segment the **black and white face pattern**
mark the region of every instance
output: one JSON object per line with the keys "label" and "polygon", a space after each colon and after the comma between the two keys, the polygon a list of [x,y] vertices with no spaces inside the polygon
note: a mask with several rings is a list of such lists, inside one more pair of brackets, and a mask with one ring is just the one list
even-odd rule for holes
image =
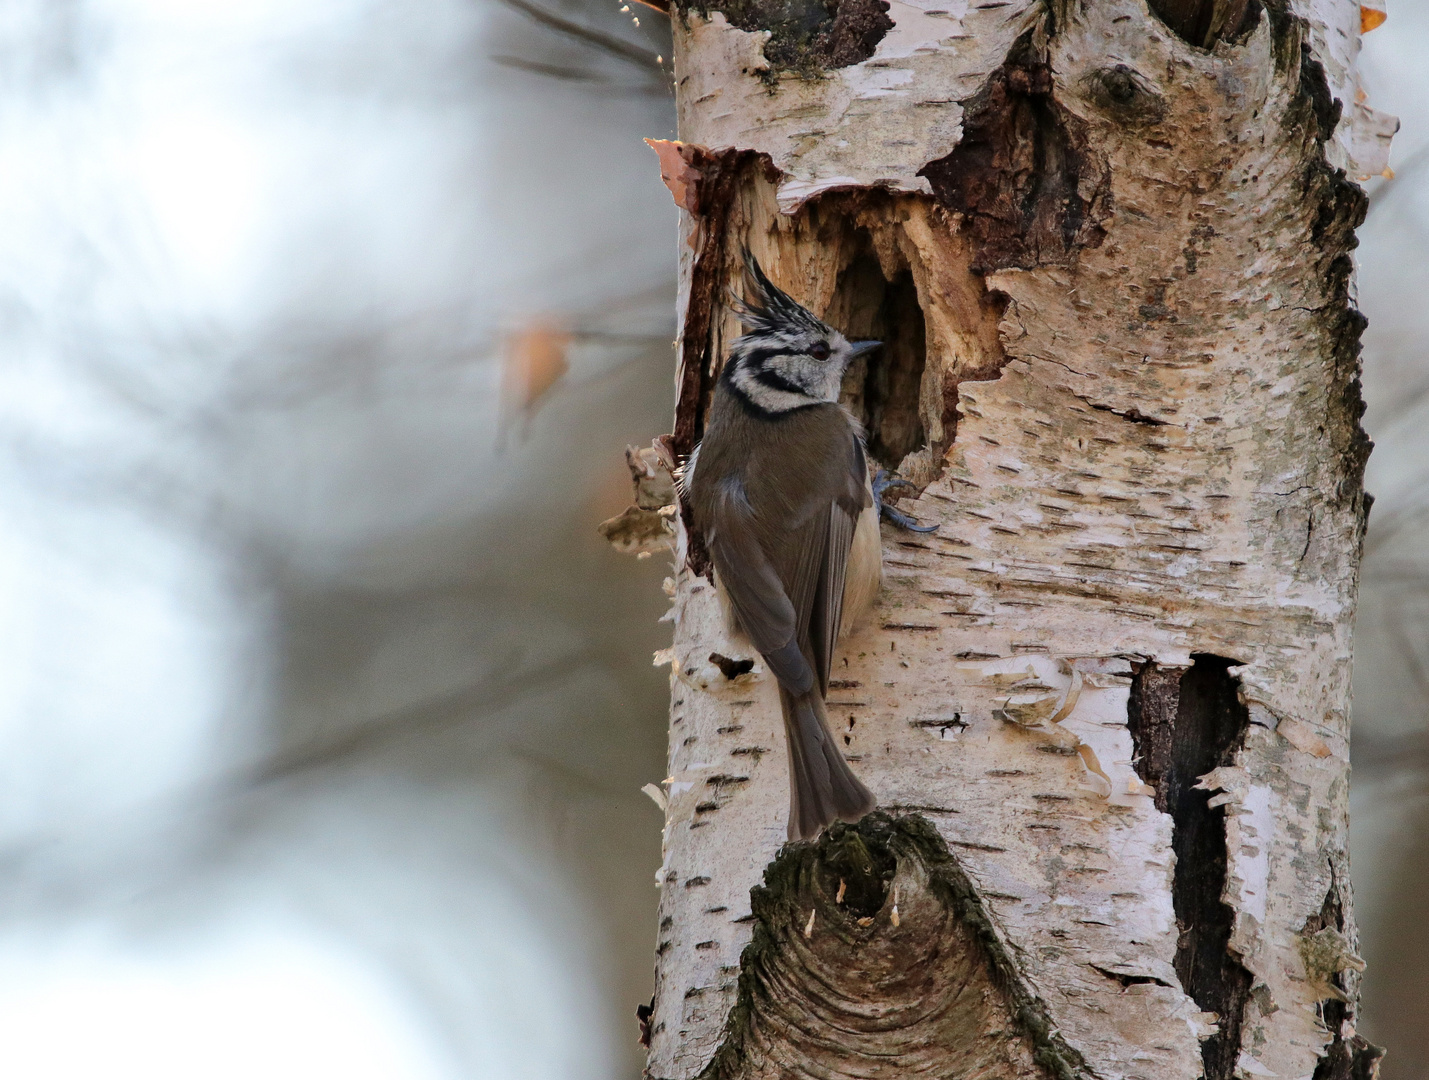
{"label": "black and white face pattern", "polygon": [[745,252],[746,283],[755,300],[735,302],[735,307],[748,332],[732,343],[723,376],[731,388],[752,407],[766,414],[777,414],[823,402],[837,402],[844,370],[855,357],[878,346],[879,342],[851,342],[773,285],[751,255]]}

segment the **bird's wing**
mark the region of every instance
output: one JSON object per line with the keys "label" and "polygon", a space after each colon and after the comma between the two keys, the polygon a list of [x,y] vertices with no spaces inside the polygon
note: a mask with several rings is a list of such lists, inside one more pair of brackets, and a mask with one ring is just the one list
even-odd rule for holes
{"label": "bird's wing", "polygon": [[744,485],[735,477],[724,479],[709,504],[704,538],[717,574],[741,625],[782,685],[796,694],[808,693],[816,683],[826,695],[840,623],[849,552],[858,518],[870,501],[867,491],[867,468],[861,443],[850,431],[843,461],[827,474],[834,481],[814,484],[802,493],[802,505],[792,507],[789,519],[796,523],[781,536],[775,559],[765,549]]}
{"label": "bird's wing", "polygon": [[743,485],[735,477],[723,480],[708,505],[709,519],[704,526],[704,538],[720,584],[730,601],[741,626],[781,684],[797,695],[807,694],[815,685],[815,673],[801,645],[801,622],[777,567],[770,561],[760,543],[753,514]]}
{"label": "bird's wing", "polygon": [[785,582],[801,634],[801,644],[818,677],[821,694],[826,696],[841,622],[849,556],[859,516],[871,500],[867,493],[867,467],[861,442],[850,433],[846,466],[838,474],[838,486],[831,496],[826,490],[820,497],[821,505],[798,530],[798,538],[783,548],[792,555],[788,565],[780,568],[780,578]]}

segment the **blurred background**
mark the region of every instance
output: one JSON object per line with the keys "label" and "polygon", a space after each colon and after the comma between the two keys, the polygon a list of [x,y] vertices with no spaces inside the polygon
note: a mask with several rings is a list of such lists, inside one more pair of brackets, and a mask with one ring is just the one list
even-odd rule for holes
{"label": "blurred background", "polygon": [[[668,31],[659,15],[613,0],[0,0],[0,1004],[0,1074],[10,1080],[631,1078],[640,1074],[634,1007],[649,996],[661,815],[638,788],[663,776],[666,685],[649,656],[667,642],[660,563],[616,556],[593,527],[629,502],[623,448],[667,430],[672,399],[675,212],[642,137],[673,137]],[[1367,552],[1357,668],[1353,856],[1367,973],[1364,1031],[1390,1048],[1386,1080],[1429,1076],[1429,541],[1429,166],[1429,10],[1401,0],[1365,46],[1372,103],[1403,118],[1394,181],[1378,181],[1360,255],[1375,508]]]}

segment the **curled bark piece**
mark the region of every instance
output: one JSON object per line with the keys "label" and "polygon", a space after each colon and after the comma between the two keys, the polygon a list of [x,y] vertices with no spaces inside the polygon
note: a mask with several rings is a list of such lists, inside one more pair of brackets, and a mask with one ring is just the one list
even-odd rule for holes
{"label": "curled bark piece", "polygon": [[601,535],[618,551],[625,554],[650,555],[670,548],[674,537],[669,521],[657,511],[647,510],[637,506],[630,506],[619,515],[601,522],[597,528]]}

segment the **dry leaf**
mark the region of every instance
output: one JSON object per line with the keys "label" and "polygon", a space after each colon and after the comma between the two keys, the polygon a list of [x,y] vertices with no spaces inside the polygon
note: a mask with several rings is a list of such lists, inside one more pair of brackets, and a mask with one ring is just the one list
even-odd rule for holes
{"label": "dry leaf", "polygon": [[1383,0],[1369,0],[1369,2],[1360,4],[1360,21],[1362,33],[1368,33],[1383,24],[1387,18],[1387,12],[1384,6]]}
{"label": "dry leaf", "polygon": [[542,321],[536,321],[521,329],[511,333],[506,337],[503,361],[502,399],[507,415],[518,412],[529,416],[537,406],[569,369],[567,351],[572,339],[569,333]]}

